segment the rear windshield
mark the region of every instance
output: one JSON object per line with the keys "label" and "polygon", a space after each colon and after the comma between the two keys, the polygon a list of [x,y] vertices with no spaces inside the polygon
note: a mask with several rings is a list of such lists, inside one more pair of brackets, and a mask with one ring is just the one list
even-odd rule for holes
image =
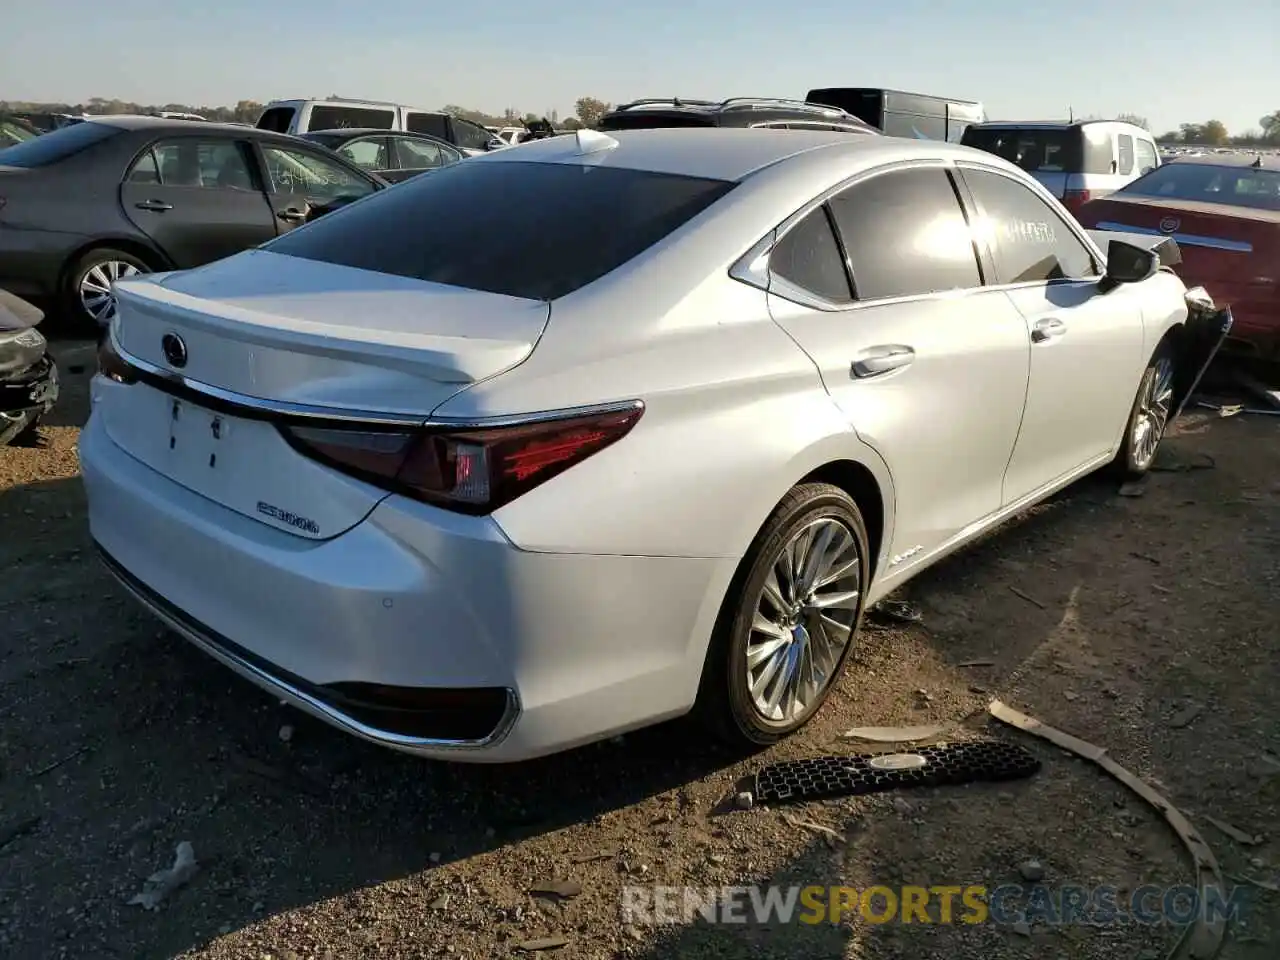
{"label": "rear windshield", "polygon": [[667,236],[732,189],[731,182],[600,166],[506,161],[460,163],[410,181],[331,214],[266,244],[266,249],[279,254],[528,299],[549,300],[561,297],[607,274]]}
{"label": "rear windshield", "polygon": [[598,125],[599,130],[620,130],[699,127],[712,127],[717,125],[711,115],[657,111],[639,110],[638,111],[613,114],[602,117]]}
{"label": "rear windshield", "polygon": [[973,147],[998,156],[1032,173],[1082,173],[1083,161],[1079,128],[1066,129],[984,128],[971,126],[964,133],[961,141],[963,145]]}
{"label": "rear windshield", "polygon": [[267,110],[261,115],[256,124],[257,128],[282,133],[287,133],[294,117],[294,109],[290,107],[274,107]]}
{"label": "rear windshield", "polygon": [[313,130],[324,130],[348,128],[367,128],[390,129],[394,126],[395,113],[392,109],[384,110],[326,105],[313,105],[307,127]]}
{"label": "rear windshield", "polygon": [[1157,168],[1122,189],[1121,193],[1145,197],[1224,204],[1262,210],[1280,211],[1280,171],[1274,170],[1175,161]]}
{"label": "rear windshield", "polygon": [[103,123],[83,122],[64,127],[0,150],[0,166],[31,168],[47,166],[61,161],[119,133],[120,129]]}

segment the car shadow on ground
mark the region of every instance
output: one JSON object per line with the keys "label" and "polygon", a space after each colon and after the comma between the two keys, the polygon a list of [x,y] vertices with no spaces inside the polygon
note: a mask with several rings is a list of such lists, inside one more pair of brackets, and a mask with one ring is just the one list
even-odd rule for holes
{"label": "car shadow on ground", "polygon": [[[1224,804],[1241,824],[1274,822],[1276,797],[1246,779],[1253,755],[1280,737],[1266,705],[1274,679],[1276,540],[1273,503],[1239,450],[1265,434],[1254,424],[1205,470],[1200,423],[1170,443],[1169,469],[1153,475],[1142,498],[1117,498],[1114,483],[1086,479],[911,583],[907,596],[924,612],[921,626],[872,628],[832,703],[807,733],[748,762],[710,746],[689,721],[678,721],[559,756],[507,768],[428,763],[362,744],[281,706],[160,627],[126,598],[92,559],[78,479],[0,489],[1,614],[8,624],[0,650],[0,829],[31,825],[1,851],[0,904],[27,904],[1,932],[26,955],[168,956],[267,917],[337,900],[357,927],[367,923],[362,891],[408,883],[406,896],[435,898],[436,873],[577,827],[600,846],[602,866],[549,863],[545,869],[594,874],[597,890],[583,898],[617,918],[624,883],[994,884],[1017,879],[1014,864],[1034,855],[1058,882],[1182,884],[1188,875],[1175,842],[1152,813],[1090,767],[1035,744],[1046,770],[1024,783],[923,792],[802,807],[791,814],[830,825],[846,838],[833,848],[785,820],[783,810],[725,811],[737,777],[768,759],[847,750],[834,737],[852,723],[969,722],[994,694],[1107,748],[1197,812]],[[627,932],[630,955],[835,957],[865,939],[906,956],[964,946],[992,956],[1041,956],[1050,945],[1084,956],[1085,946],[1056,933],[1022,936],[987,925],[716,925],[696,923]],[[754,864],[679,849],[638,875],[627,862],[627,833],[646,829],[658,806],[695,821]],[[183,839],[192,841],[202,874],[169,908],[150,916],[125,902]],[[1193,698],[1204,709],[1192,728],[1164,729]],[[1169,930],[1124,939],[1125,947],[1170,941]],[[1226,865],[1248,871],[1248,851],[1232,850]],[[1103,931],[1087,935],[1099,950],[1118,945]],[[1086,796],[1096,813],[1070,819]]]}
{"label": "car shadow on ground", "polygon": [[[900,631],[872,631],[870,648],[846,676],[842,694],[864,682],[889,680],[897,703],[857,715],[860,724],[950,722],[973,734],[1020,742],[1042,758],[1043,769],[1030,780],[998,785],[899,791],[896,797],[867,797],[729,814],[768,835],[811,836],[801,851],[727,883],[779,888],[851,886],[855,904],[870,887],[1017,886],[1028,894],[1036,877],[1059,908],[1064,888],[1112,888],[1122,910],[1149,884],[1159,891],[1139,906],[1160,908],[1166,892],[1196,883],[1182,843],[1157,810],[1095,766],[987,717],[983,708],[994,697],[1106,749],[1112,758],[1152,784],[1196,823],[1221,864],[1227,896],[1240,908],[1222,957],[1255,960],[1273,957],[1280,926],[1273,847],[1264,847],[1263,826],[1280,820],[1280,719],[1270,704],[1276,680],[1279,563],[1280,451],[1267,418],[1238,423],[1184,417],[1140,497],[1118,497],[1114,481],[1088,478],[912,582],[909,592],[924,612],[923,624]],[[1052,911],[1022,929],[1013,924],[1025,900],[1014,894],[1002,922],[965,923],[958,902],[951,923],[942,922],[938,896],[930,898],[931,923],[906,922],[880,894],[835,925],[821,913],[790,922],[712,922],[687,916],[671,926],[642,927],[643,957],[764,956],[778,957],[915,956],[992,957],[1164,957],[1183,933],[1176,909],[1161,923],[1055,924]],[[905,654],[929,689],[905,690],[891,676]],[[1217,821],[1259,839],[1244,842],[1218,828]],[[794,829],[798,817],[815,826]]]}

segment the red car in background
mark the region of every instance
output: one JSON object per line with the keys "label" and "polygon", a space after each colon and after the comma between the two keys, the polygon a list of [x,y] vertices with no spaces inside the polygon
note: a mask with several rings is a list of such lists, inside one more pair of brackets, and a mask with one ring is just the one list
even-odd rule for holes
{"label": "red car in background", "polygon": [[1171,236],[1179,246],[1183,262],[1174,269],[1188,286],[1203,285],[1219,305],[1230,305],[1235,321],[1226,346],[1264,360],[1280,362],[1280,157],[1214,156],[1183,158],[1159,167],[1106,197],[1082,205],[1077,218],[1087,229]]}

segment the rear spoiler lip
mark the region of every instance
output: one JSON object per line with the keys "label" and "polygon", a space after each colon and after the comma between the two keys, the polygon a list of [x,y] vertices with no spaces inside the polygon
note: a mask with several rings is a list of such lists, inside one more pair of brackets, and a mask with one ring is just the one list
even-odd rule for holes
{"label": "rear spoiler lip", "polygon": [[645,402],[638,397],[565,408],[557,408],[502,415],[472,417],[370,410],[260,398],[223,389],[166,369],[129,353],[120,345],[112,330],[105,341],[117,359],[137,380],[177,399],[185,399],[199,406],[240,418],[284,426],[327,427],[337,429],[354,428],[366,431],[403,431],[409,429],[477,430],[515,426],[588,415],[606,414],[645,408]]}
{"label": "rear spoiler lip", "polygon": [[[470,385],[491,376],[494,368],[508,369],[526,359],[536,345],[536,338],[510,340],[423,334],[400,336],[383,343],[341,338],[329,325],[292,320],[291,327],[269,324],[273,314],[256,312],[179,292],[146,278],[118,281],[114,286],[118,304],[154,315],[159,306],[177,315],[183,323],[208,332],[227,333],[241,342],[269,348],[285,347],[302,353],[321,354],[356,361],[375,360],[384,366],[425,375],[443,384]],[[546,302],[529,300],[529,306],[547,308]],[[209,313],[210,302],[218,303],[218,314]]]}

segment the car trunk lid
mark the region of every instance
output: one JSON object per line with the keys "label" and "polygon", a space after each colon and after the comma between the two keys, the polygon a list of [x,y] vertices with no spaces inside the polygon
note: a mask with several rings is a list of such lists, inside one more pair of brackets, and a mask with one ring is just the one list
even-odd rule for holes
{"label": "car trunk lid", "polygon": [[337,473],[294,451],[275,424],[298,419],[412,424],[424,421],[435,407],[472,383],[504,372],[529,357],[545,325],[550,308],[544,303],[386,275],[253,250],[200,269],[117,284],[118,318],[110,335],[122,355],[145,373],[142,383],[111,391],[99,411],[113,440],[134,457],[188,489],[244,515],[309,538],[332,538],[357,523],[387,494],[380,489]]}
{"label": "car trunk lid", "polygon": [[1229,303],[1260,292],[1251,288],[1274,288],[1280,280],[1280,268],[1267,268],[1267,264],[1280,263],[1280,212],[1203,202],[1116,195],[1090,203],[1081,213],[1087,227],[1101,230],[1170,236],[1178,243],[1183,263],[1175,270],[1190,284],[1204,285],[1218,301]]}

